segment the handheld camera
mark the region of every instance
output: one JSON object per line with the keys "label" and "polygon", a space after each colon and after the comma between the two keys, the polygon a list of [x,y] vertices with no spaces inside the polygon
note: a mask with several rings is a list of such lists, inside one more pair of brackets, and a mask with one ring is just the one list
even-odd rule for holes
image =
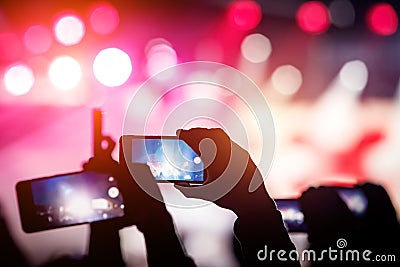
{"label": "handheld camera", "polygon": [[[66,173],[57,175],[18,182],[16,186],[16,190],[22,226],[23,230],[28,233],[98,221],[106,220],[124,216],[124,208],[123,199],[120,193],[116,179],[109,174],[90,171],[82,171],[78,172]],[[105,139],[101,132],[102,124],[102,112],[96,108],[93,112],[93,153],[95,157],[102,157],[105,153],[110,153],[113,147],[109,146],[103,150],[102,143]]]}

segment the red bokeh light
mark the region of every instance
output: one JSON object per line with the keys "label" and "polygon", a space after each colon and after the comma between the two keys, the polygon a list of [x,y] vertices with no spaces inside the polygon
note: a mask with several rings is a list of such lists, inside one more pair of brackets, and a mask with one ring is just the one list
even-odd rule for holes
{"label": "red bokeh light", "polygon": [[53,41],[51,34],[51,31],[44,26],[42,25],[36,25],[29,27],[26,31],[24,35],[24,43],[26,48],[31,52],[35,54],[39,54],[47,52],[51,46]]}
{"label": "red bokeh light", "polygon": [[0,61],[10,62],[19,59],[22,51],[22,43],[20,39],[19,39],[17,35],[11,32],[2,32],[4,33],[0,33]]}
{"label": "red bokeh light", "polygon": [[296,17],[297,23],[301,29],[308,33],[315,34],[319,34],[323,33],[327,31],[330,25],[329,12],[327,7],[322,3],[318,1],[311,1],[305,3],[301,5],[297,12]]}
{"label": "red bokeh light", "polygon": [[394,34],[396,32],[398,25],[398,17],[396,12],[390,4],[386,3],[380,3],[373,6],[369,11],[367,15],[367,24],[370,30],[377,34],[386,36]]}
{"label": "red bokeh light", "polygon": [[229,12],[229,18],[232,24],[239,29],[244,30],[250,30],[255,28],[260,22],[262,18],[262,11],[260,7],[256,2],[252,1],[238,1],[233,3],[230,7]]}
{"label": "red bokeh light", "polygon": [[90,14],[90,24],[93,30],[99,34],[109,34],[113,32],[117,27],[119,23],[120,20],[118,11],[110,4],[106,3],[103,3],[98,5],[93,8]]}

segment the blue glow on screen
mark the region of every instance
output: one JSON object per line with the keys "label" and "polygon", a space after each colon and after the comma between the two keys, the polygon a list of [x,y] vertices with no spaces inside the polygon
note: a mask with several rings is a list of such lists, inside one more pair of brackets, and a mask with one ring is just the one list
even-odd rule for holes
{"label": "blue glow on screen", "polygon": [[188,145],[183,140],[173,139],[132,139],[132,163],[139,163],[149,165],[153,175],[156,180],[188,181],[204,181],[204,177],[203,172],[204,166],[198,154]]}

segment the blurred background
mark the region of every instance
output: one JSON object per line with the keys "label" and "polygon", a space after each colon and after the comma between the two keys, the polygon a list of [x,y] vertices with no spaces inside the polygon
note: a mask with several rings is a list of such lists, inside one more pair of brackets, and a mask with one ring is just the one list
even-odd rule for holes
{"label": "blurred background", "polygon": [[[181,63],[197,60],[215,61],[237,68],[251,78],[265,95],[273,114],[276,133],[276,150],[274,162],[265,185],[274,198],[295,198],[312,185],[352,185],[369,181],[384,186],[400,213],[400,113],[399,90],[400,64],[398,18],[400,5],[398,1],[371,1],[332,0],[316,1],[287,0],[241,1],[226,0],[122,1],[69,0],[14,1],[2,0],[0,4],[0,165],[0,202],[15,239],[35,266],[63,254],[82,255],[87,251],[87,225],[31,234],[26,234],[21,229],[14,187],[17,181],[78,170],[92,154],[92,108],[99,107],[104,111],[104,132],[117,139],[121,136],[125,112],[134,93],[146,79],[168,67]],[[213,205],[186,210],[169,207],[187,250],[199,266],[237,266],[231,251],[231,230],[236,215]],[[192,86],[163,97],[152,115],[165,114],[184,101],[207,97],[228,105],[247,121],[248,113],[239,99],[233,99],[220,88]],[[124,256],[130,266],[145,266],[144,239],[134,227],[122,232]],[[251,126],[246,126],[249,130],[250,152],[255,159],[259,156],[258,131]],[[307,246],[305,234],[292,234],[299,250]],[[212,120],[191,121],[190,126],[215,126]],[[183,197],[166,185],[162,192],[168,197]],[[149,125],[149,133],[160,134],[158,120]]]}

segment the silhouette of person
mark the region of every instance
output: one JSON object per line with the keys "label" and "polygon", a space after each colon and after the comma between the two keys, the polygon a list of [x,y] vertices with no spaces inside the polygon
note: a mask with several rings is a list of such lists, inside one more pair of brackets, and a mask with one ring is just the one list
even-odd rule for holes
{"label": "silhouette of person", "polygon": [[[353,211],[340,195],[341,188],[335,187],[328,187],[310,188],[304,192],[299,200],[308,228],[308,239],[310,243],[310,250],[314,250],[320,256],[322,252],[330,247],[337,252],[330,257],[327,255],[321,260],[313,261],[311,266],[397,266],[399,258],[399,224],[397,220],[396,213],[389,197],[383,187],[372,184],[363,184],[353,188],[353,194],[363,194],[366,200],[365,207],[359,210],[360,212]],[[385,258],[390,255],[395,255],[395,261],[376,261],[375,255],[384,255]],[[357,250],[359,254],[358,260],[353,260],[353,256],[347,253],[351,250]],[[345,246],[339,246],[339,241],[344,239],[346,243]],[[345,255],[340,259],[340,248]],[[365,258],[363,254],[366,250],[372,253],[367,253]]]}
{"label": "silhouette of person", "polygon": [[23,254],[20,250],[11,235],[6,221],[1,210],[1,205],[0,208],[0,262],[0,266],[9,267],[19,266],[23,267],[25,266],[29,266],[27,261]]}
{"label": "silhouette of person", "polygon": [[382,186],[370,183],[367,183],[359,186],[365,195],[368,201],[368,203],[365,214],[361,218],[358,229],[359,231],[359,242],[362,248],[370,250],[377,255],[393,255],[397,258],[395,262],[386,261],[382,263],[385,264],[395,266],[399,264],[400,258],[400,226],[397,217],[396,211],[387,192]]}
{"label": "silhouette of person", "polygon": [[[202,185],[193,187],[186,183],[181,183],[174,185],[186,196],[211,201],[221,207],[232,210],[238,217],[234,225],[234,234],[240,244],[242,256],[239,260],[243,266],[300,266],[299,261],[289,259],[288,254],[296,248],[291,241],[284,225],[282,217],[275,204],[263,185],[263,177],[247,151],[232,141],[222,129],[216,128],[210,129],[198,128],[187,130],[177,130],[178,138],[184,140],[201,158],[205,167],[206,182]],[[250,192],[249,187],[253,179],[261,184],[256,190]],[[270,256],[269,252],[273,251],[276,253],[282,249],[285,261],[275,255]],[[215,192],[223,192],[223,196],[217,196]],[[266,249],[261,254],[269,254],[260,256],[259,251]]]}
{"label": "silhouette of person", "polygon": [[[135,164],[132,169],[133,180],[124,160],[120,164],[112,158],[111,153],[115,146],[115,142],[109,137],[101,137],[108,145],[104,151],[91,159],[83,166],[83,170],[101,172],[113,175],[117,181],[124,199],[125,209],[125,216],[121,218],[115,218],[107,221],[92,223],[89,250],[89,254],[83,261],[64,257],[51,262],[44,266],[124,266],[120,245],[119,230],[128,226],[135,225],[144,235],[147,252],[147,258],[148,266],[195,266],[193,260],[186,255],[176,234],[172,218],[163,203],[150,196],[140,188],[136,181],[143,179],[150,181],[153,191],[159,193],[158,198],[162,197],[157,185],[148,166],[143,164]],[[300,266],[298,261],[283,261],[276,257],[269,257],[261,261],[257,256],[258,252],[266,247],[271,251],[283,250],[287,253],[295,249],[285,229],[281,215],[265,188],[261,186],[252,192],[247,191],[252,178],[262,181],[262,176],[247,152],[231,141],[227,135],[220,129],[195,129],[179,133],[181,138],[187,142],[197,153],[207,160],[209,155],[215,152],[209,147],[202,147],[201,143],[202,139],[211,139],[216,144],[218,152],[215,159],[206,170],[208,184],[217,179],[224,183],[229,181],[232,174],[236,174],[238,182],[226,195],[214,202],[222,207],[229,208],[239,216],[234,225],[234,233],[240,244],[242,255],[241,262],[243,266]],[[193,195],[189,186],[176,186],[188,196],[206,199],[210,197],[205,190]],[[239,173],[237,167],[246,167]],[[227,171],[229,176],[219,177]]]}
{"label": "silhouette of person", "polygon": [[[77,259],[70,257],[62,257],[42,265],[42,267],[62,267],[67,266],[84,267],[111,266],[121,267],[126,265],[121,252],[119,230],[125,227],[135,225],[144,234],[147,253],[147,262],[149,267],[161,266],[194,267],[195,265],[192,259],[186,256],[179,240],[176,234],[172,218],[166,209],[164,203],[157,200],[146,194],[136,183],[124,162],[121,165],[112,158],[111,153],[115,146],[115,142],[109,137],[103,136],[102,139],[107,143],[107,147],[83,165],[84,170],[110,174],[117,180],[119,188],[123,196],[125,208],[124,207],[125,216],[102,221],[94,222],[90,224],[90,230],[89,252],[87,256],[82,259]],[[133,170],[132,174],[148,181],[154,181],[151,184],[161,198],[160,192],[148,166],[144,164],[135,164]]]}
{"label": "silhouette of person", "polygon": [[92,229],[98,230],[99,235],[91,235],[89,254],[89,261],[94,265],[124,266],[121,254],[118,230],[124,227],[135,225],[144,235],[147,252],[147,262],[149,267],[156,266],[195,266],[193,260],[186,256],[179,239],[176,234],[172,218],[166,208],[164,203],[155,199],[142,190],[136,182],[136,179],[144,179],[152,186],[153,192],[159,193],[158,197],[163,199],[148,165],[142,164],[134,164],[132,169],[133,171],[132,175],[139,178],[133,179],[128,169],[125,161],[118,163],[112,158],[111,153],[115,146],[115,142],[109,137],[102,137],[108,144],[106,151],[96,157],[91,158],[84,166],[84,170],[89,170],[111,174],[116,178],[123,198],[125,206],[124,211],[126,215],[122,218],[116,218],[106,222],[92,224]]}
{"label": "silhouette of person", "polygon": [[107,266],[124,267],[125,263],[122,256],[120,243],[119,232],[121,224],[120,222],[116,222],[112,219],[109,220],[90,223],[89,251],[87,256],[80,258],[69,256],[63,256],[47,262],[40,267],[86,267]]}
{"label": "silhouette of person", "polygon": [[309,251],[315,251],[316,257],[310,259],[306,258],[305,261],[311,261],[311,266],[348,266],[350,262],[346,262],[333,259],[338,254],[332,254],[331,258],[328,254],[322,254],[324,250],[328,250],[330,248],[334,250],[338,249],[337,244],[338,240],[346,240],[348,249],[357,247],[356,243],[357,239],[354,235],[357,229],[357,225],[351,212],[345,203],[333,188],[326,187],[312,188],[305,190],[299,200],[300,205],[304,215],[304,221],[307,226],[308,232],[308,240],[310,243]]}

